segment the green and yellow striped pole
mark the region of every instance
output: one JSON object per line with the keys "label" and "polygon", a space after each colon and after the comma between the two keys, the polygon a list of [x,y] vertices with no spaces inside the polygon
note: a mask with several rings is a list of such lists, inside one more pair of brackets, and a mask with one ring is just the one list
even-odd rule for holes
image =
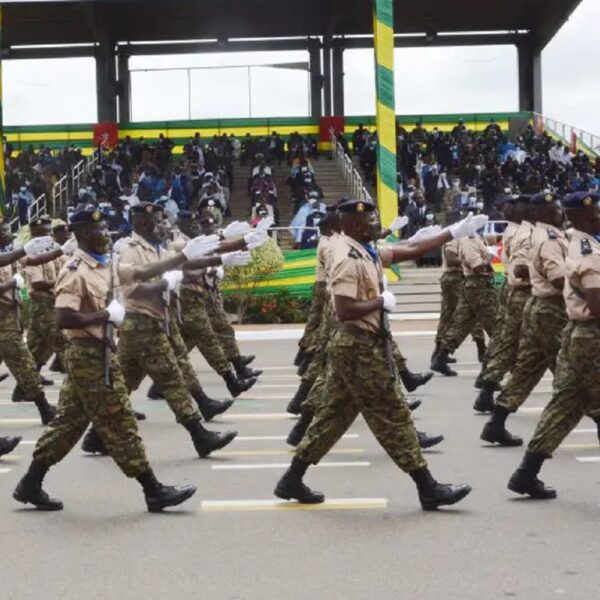
{"label": "green and yellow striped pole", "polygon": [[374,40],[376,71],[376,124],[379,142],[378,153],[377,184],[378,203],[382,222],[384,226],[389,225],[398,215],[396,140],[394,67],[394,9],[393,0],[374,0]]}
{"label": "green and yellow striped pole", "polygon": [[0,216],[4,216],[5,206],[5,169],[4,156],[3,131],[2,108],[2,60],[1,56],[2,42],[2,7],[0,4]]}

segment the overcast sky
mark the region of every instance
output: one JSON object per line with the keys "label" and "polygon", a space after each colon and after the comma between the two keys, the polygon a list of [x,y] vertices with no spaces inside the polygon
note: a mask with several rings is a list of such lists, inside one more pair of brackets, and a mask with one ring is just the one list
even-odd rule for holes
{"label": "overcast sky", "polygon": [[[285,116],[308,116],[308,77],[305,72],[256,67],[249,69],[244,66],[307,60],[307,52],[262,52],[258,53],[137,57],[131,58],[132,80],[132,119],[136,121],[220,117],[252,117]],[[406,49],[396,51],[397,114],[511,111],[518,110],[517,68],[516,49],[510,46]],[[600,135],[600,81],[597,76],[597,66],[600,62],[600,45],[594,43],[600,24],[600,0],[584,0],[568,22],[542,54],[544,114]],[[94,60],[84,59],[9,61],[3,62],[4,122],[8,125],[95,122],[96,118]],[[345,52],[346,115],[374,115],[373,51],[356,50]],[[187,67],[217,67],[226,65],[239,68],[190,70],[188,78]],[[142,70],[174,67],[185,70],[152,72]]]}

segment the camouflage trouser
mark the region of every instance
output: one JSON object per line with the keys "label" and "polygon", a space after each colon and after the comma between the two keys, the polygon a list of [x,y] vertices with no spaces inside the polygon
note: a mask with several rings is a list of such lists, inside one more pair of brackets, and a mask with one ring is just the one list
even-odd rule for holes
{"label": "camouflage trouser", "polygon": [[496,294],[491,277],[475,275],[466,277],[463,286],[463,292],[460,298],[456,309],[453,323],[448,331],[440,341],[442,347],[452,353],[461,345],[467,336],[472,330],[476,322],[479,322],[489,336],[493,334],[496,312]]}
{"label": "camouflage trouser", "polygon": [[179,327],[188,352],[195,348],[199,350],[209,364],[221,377],[231,370],[229,362],[220,344],[220,340],[215,333],[206,308],[207,300],[196,292],[189,290],[182,290],[181,299],[183,323]]}
{"label": "camouflage trouser", "polygon": [[307,350],[312,348],[316,345],[322,318],[324,306],[327,302],[328,294],[325,283],[317,283],[314,288],[313,297],[303,336],[299,342],[299,347],[303,350]]}
{"label": "camouflage trouser", "polygon": [[27,345],[35,361],[36,365],[44,365],[54,353],[61,355],[66,349],[68,342],[62,331],[58,328],[56,318],[54,306],[54,299],[50,298],[36,298],[32,297],[30,300],[30,320],[27,335]]}
{"label": "camouflage trouser", "polygon": [[547,368],[555,373],[557,356],[560,349],[562,334],[567,322],[565,303],[562,295],[546,298],[532,297],[524,312],[521,335],[516,362],[506,386],[496,400],[497,404],[504,407],[511,412],[517,411],[538,384]]}
{"label": "camouflage trouser", "polygon": [[2,307],[0,311],[0,360],[4,361],[9,371],[23,391],[26,399],[30,401],[38,398],[43,391],[40,375],[31,353],[23,341],[23,336],[19,327],[14,309]]}
{"label": "camouflage trouser", "polygon": [[[189,352],[181,333],[175,311],[171,310],[169,314],[169,324],[170,334],[168,338],[174,353],[188,390],[192,392],[198,391],[202,389],[198,376],[189,359]],[[158,386],[156,387],[162,392],[161,388]]]}
{"label": "camouflage trouser", "polygon": [[533,437],[528,446],[530,451],[550,456],[566,437],[576,426],[585,414],[596,420],[600,418],[600,319],[591,321],[571,322],[565,327],[553,385],[553,397],[542,413]]}
{"label": "camouflage trouser", "polygon": [[403,471],[412,472],[427,465],[420,449],[412,419],[399,384],[391,379],[386,364],[383,345],[379,336],[366,334],[356,337],[344,331],[335,330],[328,347],[328,362],[325,387],[320,404],[317,409],[313,420],[296,453],[300,459],[310,463],[317,464],[349,428],[359,413],[363,415],[370,429],[391,458]]}
{"label": "camouflage trouser", "polygon": [[66,349],[65,358],[67,374],[61,388],[57,415],[37,442],[33,458],[50,467],[63,459],[76,444],[91,422],[111,456],[126,476],[134,478],[147,471],[149,467],[143,442],[138,433],[137,422],[130,403],[124,379],[115,354],[111,352],[110,369],[112,390],[104,385],[104,350],[100,347],[77,346],[73,344]]}
{"label": "camouflage trouser", "polygon": [[228,320],[227,315],[223,307],[223,303],[220,294],[211,293],[207,294],[206,309],[214,331],[218,338],[222,349],[228,361],[233,362],[241,355],[235,337],[235,332]]}
{"label": "camouflage trouser", "polygon": [[327,347],[337,321],[335,313],[329,299],[323,307],[321,326],[316,341],[315,352],[307,369],[302,378],[302,382],[308,385],[313,385],[316,381],[320,374],[324,373],[326,367],[327,357]]}
{"label": "camouflage trouser", "polygon": [[162,323],[155,319],[140,314],[133,315],[127,314],[125,319],[119,330],[119,338],[118,355],[125,381],[129,392],[136,390],[146,375],[150,377],[156,386],[161,391],[180,424],[200,420],[200,414],[193,404],[188,388],[169,339],[164,331]]}
{"label": "camouflage trouser", "polygon": [[500,335],[495,331],[494,337],[496,342],[488,360],[482,372],[482,377],[485,382],[499,384],[506,373],[514,367],[518,352],[520,337],[522,333],[522,326],[523,316],[526,311],[526,306],[532,299],[530,288],[515,288],[510,291],[506,303],[505,315]]}
{"label": "camouflage trouser", "polygon": [[[445,272],[440,281],[442,295],[441,296],[441,309],[439,322],[435,342],[439,344],[451,327],[453,322],[454,316],[460,297],[463,292],[464,277],[461,271]],[[486,340],[480,324],[476,323],[471,332],[472,337],[474,341],[481,340]]]}
{"label": "camouflage trouser", "polygon": [[493,355],[494,350],[502,331],[506,314],[506,306],[508,295],[510,289],[505,278],[497,293],[497,307],[494,328],[494,332],[489,342],[484,361],[484,367]]}

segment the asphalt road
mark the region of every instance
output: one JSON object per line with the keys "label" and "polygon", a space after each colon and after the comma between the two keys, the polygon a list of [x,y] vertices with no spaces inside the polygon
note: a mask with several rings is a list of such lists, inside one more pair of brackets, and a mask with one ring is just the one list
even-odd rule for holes
{"label": "asphalt road", "polygon": [[[487,448],[478,438],[485,419],[472,413],[473,381],[478,370],[473,343],[469,342],[458,352],[460,377],[452,379],[436,377],[417,395],[424,403],[415,415],[418,429],[447,435],[444,443],[426,454],[433,474],[442,481],[469,482],[475,490],[458,506],[435,513],[422,513],[412,482],[391,463],[360,418],[325,461],[330,466],[308,470],[307,484],[326,493],[331,503],[317,510],[298,510],[272,501],[272,488],[290,459],[284,438],[294,422],[283,413],[298,381],[291,366],[296,340],[241,341],[243,352],[258,354],[255,365],[266,370],[259,383],[211,429],[237,428],[241,436],[220,455],[208,460],[197,459],[186,432],[176,424],[165,402],[145,400],[146,381],[134,396],[134,405],[148,414],[140,429],[157,475],[166,483],[195,483],[199,493],[179,509],[161,515],[147,514],[138,483],[126,480],[109,458],[85,457],[78,448],[48,474],[45,488],[66,503],[62,513],[40,513],[20,507],[10,496],[25,468],[42,427],[26,421],[36,416],[32,406],[10,404],[11,380],[0,384],[0,433],[22,435],[27,442],[0,463],[0,600],[144,599],[285,600],[328,599],[492,600],[501,598],[598,600],[600,540],[596,529],[600,512],[600,473],[594,459],[600,460],[593,423],[586,419],[546,466],[541,478],[558,488],[560,498],[545,503],[517,498],[505,488],[508,478],[522,457],[522,449]],[[426,368],[433,340],[427,331],[436,327],[407,323],[399,340],[413,370]],[[509,421],[513,431],[529,439],[542,406],[551,398],[549,373],[520,413]],[[224,387],[197,354],[193,358],[209,394],[224,394]],[[58,385],[48,393],[51,400],[58,399]]]}

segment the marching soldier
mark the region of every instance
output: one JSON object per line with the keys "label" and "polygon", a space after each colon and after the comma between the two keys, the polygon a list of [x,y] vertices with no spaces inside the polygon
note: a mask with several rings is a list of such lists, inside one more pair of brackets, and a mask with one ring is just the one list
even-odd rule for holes
{"label": "marching soldier", "polygon": [[563,332],[554,380],[552,399],[544,409],[521,464],[511,477],[508,486],[511,491],[540,499],[551,499],[557,496],[556,490],[546,486],[537,477],[545,460],[549,458],[585,415],[591,416],[597,423],[600,435],[600,245],[600,194],[583,192],[570,195],[563,202],[567,219],[574,228],[570,231],[566,261],[564,295],[569,322]]}
{"label": "marching soldier", "polygon": [[490,419],[482,431],[481,440],[506,446],[521,446],[523,441],[506,430],[505,424],[509,415],[517,411],[538,383],[548,367],[554,374],[563,330],[567,322],[567,315],[563,292],[568,241],[562,229],[564,214],[560,199],[553,194],[541,193],[532,197],[530,202],[536,213],[536,221],[531,240],[531,260],[529,269],[532,286],[532,298],[524,313],[517,359],[506,386],[497,399]]}
{"label": "marching soldier", "polygon": [[124,380],[107,330],[109,324],[119,327],[124,315],[124,309],[116,300],[106,303],[110,294],[112,265],[108,253],[110,238],[105,221],[99,211],[82,211],[73,215],[71,223],[79,244],[75,257],[60,271],[56,285],[56,309],[59,326],[67,331],[70,341],[66,351],[66,363],[68,374],[61,388],[58,415],[38,441],[28,470],[15,489],[13,496],[19,502],[33,505],[40,510],[54,511],[63,509],[63,502],[49,496],[42,488],[42,483],[49,469],[63,459],[78,441],[90,421],[112,457],[125,475],[136,479],[142,486],[148,510],[154,512],[179,504],[191,497],[197,491],[194,486],[172,487],[161,484],[156,478],[148,462],[143,443],[138,433],[136,419],[132,410]]}
{"label": "marching soldier", "polygon": [[301,481],[310,464],[317,464],[346,431],[359,413],[363,415],[369,427],[394,462],[415,481],[423,509],[434,510],[440,506],[453,504],[464,498],[472,489],[466,485],[455,486],[440,484],[432,476],[422,455],[414,426],[400,387],[395,378],[388,338],[386,311],[392,311],[396,298],[383,288],[383,267],[402,260],[410,260],[439,247],[451,239],[469,235],[486,224],[487,217],[470,217],[430,239],[404,245],[386,246],[378,251],[373,243],[382,230],[375,204],[370,201],[350,200],[338,205],[345,237],[336,244],[332,260],[332,294],[337,323],[328,347],[328,374],[323,400],[288,469],[276,485],[275,496],[285,499],[295,499],[302,503],[319,503],[324,501],[323,494],[311,490]]}

